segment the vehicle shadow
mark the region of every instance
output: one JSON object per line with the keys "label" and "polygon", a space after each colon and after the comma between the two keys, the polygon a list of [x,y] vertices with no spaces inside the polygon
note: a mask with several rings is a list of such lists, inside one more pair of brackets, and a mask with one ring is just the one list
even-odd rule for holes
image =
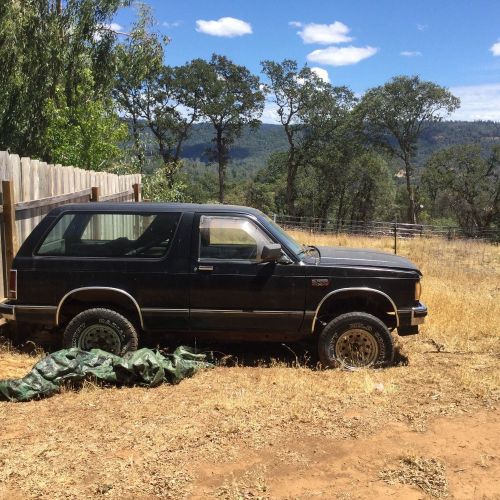
{"label": "vehicle shadow", "polygon": [[[158,350],[162,353],[171,353],[178,347],[182,345],[193,348],[198,352],[206,354],[209,360],[222,367],[259,367],[266,368],[280,366],[314,369],[321,369],[314,340],[287,343],[281,342],[235,342],[229,342],[220,340],[189,338],[179,335],[156,335],[143,337],[140,347],[145,347]],[[53,352],[62,348],[60,336],[46,331],[33,330],[27,335],[23,335],[22,341],[15,337],[7,336],[13,347],[19,351],[31,355],[43,352]],[[394,366],[405,366],[409,364],[409,360],[400,342],[396,342],[395,351]]]}
{"label": "vehicle shadow", "polygon": [[206,341],[202,343],[195,343],[194,346],[199,352],[204,352],[208,354],[218,366],[231,367],[241,366],[244,367],[257,367],[266,368],[278,366],[297,367],[315,369],[320,367],[314,343],[307,342],[285,343],[263,342],[210,342]]}

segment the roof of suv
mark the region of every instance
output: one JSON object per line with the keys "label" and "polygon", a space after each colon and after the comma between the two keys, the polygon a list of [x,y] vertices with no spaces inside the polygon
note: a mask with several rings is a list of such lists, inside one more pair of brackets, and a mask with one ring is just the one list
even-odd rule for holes
{"label": "roof of suv", "polygon": [[53,209],[50,213],[52,215],[58,215],[63,212],[84,211],[89,211],[93,212],[98,211],[127,212],[197,212],[202,211],[228,213],[232,212],[245,213],[256,215],[263,215],[262,212],[254,208],[234,205],[212,204],[174,203],[154,203],[144,202],[138,203],[130,202],[126,203],[108,202],[89,203],[73,204],[66,204]]}

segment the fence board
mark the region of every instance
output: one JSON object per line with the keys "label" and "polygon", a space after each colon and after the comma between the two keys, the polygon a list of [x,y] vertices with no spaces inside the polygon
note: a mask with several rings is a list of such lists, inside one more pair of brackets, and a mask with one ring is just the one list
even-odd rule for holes
{"label": "fence board", "polygon": [[[106,196],[107,201],[134,201],[133,183],[141,183],[142,178],[141,174],[133,174],[121,176],[109,173],[90,171],[70,166],[54,165],[25,157],[21,158],[16,154],[0,151],[0,181],[11,181],[13,197],[12,201],[15,205],[15,223],[20,245],[48,211],[57,206],[68,203],[80,203],[90,201],[92,187],[98,188],[102,196]],[[0,299],[5,295],[6,269],[7,261],[5,253],[6,249],[5,216],[0,202]],[[0,182],[0,192],[3,200],[2,186]]]}

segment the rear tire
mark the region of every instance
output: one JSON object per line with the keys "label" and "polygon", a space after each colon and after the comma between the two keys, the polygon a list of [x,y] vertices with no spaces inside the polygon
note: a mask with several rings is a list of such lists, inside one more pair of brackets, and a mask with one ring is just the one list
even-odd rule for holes
{"label": "rear tire", "polygon": [[137,332],[132,324],[127,318],[115,311],[103,308],[92,308],[84,311],[75,316],[66,327],[63,338],[63,347],[68,348],[75,347],[85,350],[96,348],[121,356],[127,352],[136,350],[138,346],[138,337]]}
{"label": "rear tire", "polygon": [[321,333],[318,340],[318,352],[321,363],[324,367],[352,369],[370,367],[381,367],[390,365],[393,361],[394,355],[394,347],[392,337],[386,325],[378,318],[370,314],[362,312],[353,312],[340,315],[327,324]]}

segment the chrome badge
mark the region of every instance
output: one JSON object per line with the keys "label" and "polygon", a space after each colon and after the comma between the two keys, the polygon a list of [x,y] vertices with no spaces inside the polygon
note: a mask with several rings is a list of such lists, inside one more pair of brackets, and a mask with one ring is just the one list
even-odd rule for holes
{"label": "chrome badge", "polygon": [[329,279],[323,278],[315,278],[317,279],[312,279],[312,283],[311,281],[313,287],[326,287],[329,285],[330,281]]}

